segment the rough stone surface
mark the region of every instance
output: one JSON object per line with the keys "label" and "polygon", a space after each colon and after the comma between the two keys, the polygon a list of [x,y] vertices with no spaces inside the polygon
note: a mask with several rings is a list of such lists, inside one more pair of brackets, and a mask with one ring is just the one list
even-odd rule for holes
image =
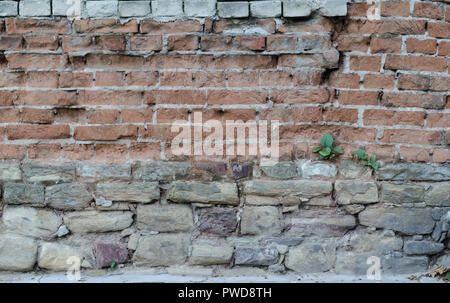
{"label": "rough stone surface", "polygon": [[62,244],[56,243],[43,243],[39,251],[38,261],[38,265],[40,268],[47,269],[55,271],[63,271],[67,270],[77,264],[79,259],[81,266],[82,257],[81,252],[77,248]]}
{"label": "rough stone surface", "polygon": [[277,207],[266,206],[262,207],[244,207],[244,208],[241,214],[241,234],[262,235],[276,235],[280,234],[283,229],[283,219],[280,211]]}
{"label": "rough stone surface", "polygon": [[352,160],[342,160],[339,167],[339,172],[342,177],[349,179],[362,178],[366,178],[371,177],[372,173],[371,169],[370,168]]}
{"label": "rough stone surface", "polygon": [[281,5],[281,1],[261,1],[257,2],[253,1],[255,2],[250,2],[250,8],[251,16],[258,18],[277,17],[281,16],[282,9]]}
{"label": "rough stone surface", "polygon": [[188,176],[191,169],[191,164],[187,162],[160,162],[156,161],[158,162],[153,162],[139,166],[136,170],[133,171],[133,177],[136,179],[150,181],[159,181],[157,180],[165,181],[169,181],[174,180]]}
{"label": "rough stone surface", "polygon": [[240,2],[218,2],[217,4],[218,16],[222,18],[243,18],[249,16],[249,3],[247,2],[242,1]]}
{"label": "rough stone surface", "polygon": [[409,255],[432,255],[440,252],[444,249],[444,245],[441,243],[437,243],[429,241],[406,241],[403,248],[405,253]]}
{"label": "rough stone surface", "polygon": [[283,1],[283,15],[286,17],[306,17],[310,15],[312,11],[310,6],[306,1],[298,0],[285,0],[287,1]]}
{"label": "rough stone surface", "polygon": [[13,207],[9,206],[4,210],[2,218],[3,222],[9,231],[27,236],[42,238],[51,238],[56,237],[58,229],[62,222],[61,218],[56,215],[53,211],[43,209],[39,209],[31,207],[20,207],[22,206]]}
{"label": "rough stone surface", "polygon": [[128,252],[127,247],[124,243],[103,241],[100,240],[94,243],[94,248],[96,263],[98,268],[109,267],[111,264],[111,262],[116,262],[117,264],[121,264],[127,262],[128,258]]}
{"label": "rough stone surface", "polygon": [[450,183],[436,183],[432,185],[431,189],[428,190],[425,195],[425,202],[428,206],[449,207],[450,207]]}
{"label": "rough stone surface", "polygon": [[378,170],[378,175],[381,180],[394,180],[403,181],[407,180],[414,181],[443,181],[450,180],[450,164],[447,163],[443,164],[435,164],[413,163],[400,163],[398,164],[389,164],[382,167]]}
{"label": "rough stone surface", "polygon": [[236,205],[239,203],[239,199],[236,184],[232,183],[223,183],[215,182],[206,184],[191,182],[174,182],[170,184],[168,191],[167,199],[174,202],[197,202],[202,203],[225,204]]}
{"label": "rough stone surface", "polygon": [[205,17],[214,16],[216,12],[216,0],[190,0],[186,1],[186,0],[184,2],[184,8],[185,14],[188,16],[199,17]]}
{"label": "rough stone surface", "polygon": [[20,165],[18,164],[0,163],[0,180],[5,181],[18,181],[22,179],[22,174],[20,169]]}
{"label": "rough stone surface", "polygon": [[381,186],[381,198],[382,202],[393,203],[419,203],[424,201],[424,188],[419,185],[399,184],[383,183]]}
{"label": "rough stone surface", "polygon": [[152,1],[152,13],[156,16],[173,16],[182,15],[183,11],[182,8],[182,4],[183,6],[182,0],[154,0],[156,1]]}
{"label": "rough stone surface", "polygon": [[336,258],[336,244],[332,241],[320,241],[316,242],[305,242],[296,247],[291,247],[285,263],[285,267],[301,273],[318,273],[328,271],[334,266]]}
{"label": "rough stone surface", "polygon": [[0,15],[1,17],[8,16],[14,16],[18,14],[18,2],[12,1],[1,1],[0,4]]}
{"label": "rough stone surface", "polygon": [[137,208],[137,225],[138,229],[162,232],[179,232],[190,231],[194,228],[192,211],[189,206],[181,205],[160,205],[154,204],[152,205],[139,205]]}
{"label": "rough stone surface", "polygon": [[[94,165],[84,164],[80,169],[80,176],[87,178],[94,178],[99,180],[106,179],[129,179],[131,176],[131,165]],[[126,4],[131,1],[127,1]]]}
{"label": "rough stone surface", "polygon": [[335,210],[325,210],[302,210],[297,213],[287,215],[285,221],[287,233],[291,236],[294,235],[307,235],[330,236],[337,236],[345,234],[349,230],[356,226],[356,222],[354,216],[337,213]]}
{"label": "rough stone surface", "polygon": [[249,162],[245,162],[247,163],[233,163],[232,166],[232,172],[236,179],[240,179],[249,177],[250,176],[252,172],[253,164]]}
{"label": "rough stone surface", "polygon": [[233,253],[233,248],[229,246],[206,244],[194,244],[192,248],[192,252],[189,261],[190,265],[204,265],[225,264],[229,264],[231,260]]}
{"label": "rough stone surface", "polygon": [[428,234],[432,232],[435,223],[431,215],[431,209],[419,209],[397,208],[369,208],[360,213],[359,214],[359,218],[360,224],[367,226],[373,226],[373,227],[390,229],[396,231],[409,235],[418,234]]}
{"label": "rough stone surface", "polygon": [[320,12],[325,16],[346,16],[347,12],[347,1],[345,0],[322,0],[322,4],[320,8]]}
{"label": "rough stone surface", "polygon": [[186,263],[185,262],[188,256],[188,253],[190,241],[190,237],[182,234],[157,234],[159,235],[145,236],[141,237],[139,240],[138,246],[133,257],[133,263],[135,264],[153,266],[167,266]]}
{"label": "rough stone surface", "polygon": [[354,251],[359,252],[382,251],[380,252],[389,251],[400,251],[403,246],[403,241],[401,237],[397,236],[393,233],[382,231],[377,231],[369,232],[363,229],[358,229],[358,230],[351,232],[344,237],[345,247]]}
{"label": "rough stone surface", "polygon": [[276,248],[265,248],[243,247],[236,247],[235,252],[235,265],[262,265],[266,266],[274,264],[278,262],[278,252]]}
{"label": "rough stone surface", "polygon": [[406,274],[423,273],[427,271],[428,267],[428,258],[420,256],[415,257],[410,257],[398,255],[386,255],[382,260],[382,267],[383,273],[388,274],[395,275]]}
{"label": "rough stone surface", "polygon": [[87,186],[79,184],[69,183],[67,184],[62,184],[51,186],[46,188],[46,196],[45,198],[46,202],[50,207],[61,210],[80,210],[86,208],[90,203],[94,199],[92,195],[88,190]]}
{"label": "rough stone surface", "polygon": [[53,166],[33,164],[23,164],[23,176],[25,181],[29,183],[44,183],[48,184],[57,183],[64,183],[73,182],[75,175],[75,167],[67,166]]}
{"label": "rough stone surface", "polygon": [[284,179],[289,179],[297,176],[297,168],[295,163],[293,162],[277,162],[276,164],[268,166],[261,166],[261,169],[264,173],[266,175],[273,178]]}
{"label": "rough stone surface", "polygon": [[335,184],[336,196],[337,203],[342,205],[353,204],[367,204],[374,203],[378,202],[378,190],[377,186],[375,182],[368,182],[352,181],[338,180]]}
{"label": "rough stone surface", "polygon": [[333,177],[337,175],[337,169],[335,165],[321,162],[317,161],[312,161],[306,160],[308,161],[302,161],[298,163],[298,167],[302,177],[304,178],[321,177]]}
{"label": "rough stone surface", "polygon": [[109,17],[117,15],[118,3],[118,1],[87,1],[86,3],[86,7],[87,15],[90,17]]}
{"label": "rough stone surface", "polygon": [[7,183],[4,187],[4,201],[8,204],[28,204],[34,206],[44,206],[44,186],[38,185],[34,185],[14,183]]}
{"label": "rough stone surface", "polygon": [[108,200],[113,201],[135,202],[148,203],[157,200],[159,200],[160,194],[159,184],[156,182],[113,182],[109,183],[101,183],[97,184],[96,197],[103,197]]}
{"label": "rough stone surface", "polygon": [[64,222],[68,229],[73,233],[78,233],[83,234],[93,232],[101,232],[120,231],[130,226],[133,221],[131,212],[113,211],[104,212],[90,211],[67,213],[64,217]]}
{"label": "rough stone surface", "polygon": [[27,271],[32,270],[36,262],[37,258],[37,244],[35,240],[25,237],[17,235],[7,234],[2,234],[0,237],[0,270],[19,271]]}
{"label": "rough stone surface", "polygon": [[149,14],[151,10],[150,9],[150,1],[121,1],[119,2],[118,11],[120,16],[123,17],[145,16]]}
{"label": "rough stone surface", "polygon": [[232,208],[221,208],[215,207],[213,208],[207,208],[199,210],[198,219],[198,228],[202,233],[212,234],[216,235],[223,236],[229,235],[235,231],[237,224],[237,210]]}
{"label": "rough stone surface", "polygon": [[50,0],[23,0],[19,2],[19,12],[21,16],[49,16],[51,13],[51,9]]}

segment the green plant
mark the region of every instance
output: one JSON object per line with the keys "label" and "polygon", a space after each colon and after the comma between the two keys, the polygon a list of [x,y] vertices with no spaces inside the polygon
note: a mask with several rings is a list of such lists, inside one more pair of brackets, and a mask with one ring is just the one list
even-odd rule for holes
{"label": "green plant", "polygon": [[450,272],[448,273],[447,273],[444,279],[448,281],[450,281]]}
{"label": "green plant", "polygon": [[333,140],[334,142],[332,135],[328,133],[327,133],[321,138],[320,143],[321,145],[313,149],[314,154],[315,153],[319,153],[319,158],[322,160],[330,160],[337,156],[339,154],[343,154],[344,150],[340,147],[333,147]]}
{"label": "green plant", "polygon": [[117,268],[117,263],[115,261],[111,261],[110,264],[110,268],[114,270]]}
{"label": "green plant", "polygon": [[368,156],[364,150],[356,150],[352,152],[360,159],[365,166],[369,166],[376,170],[377,168],[378,170],[378,164],[376,161],[376,155],[374,154],[372,154],[369,160]]}

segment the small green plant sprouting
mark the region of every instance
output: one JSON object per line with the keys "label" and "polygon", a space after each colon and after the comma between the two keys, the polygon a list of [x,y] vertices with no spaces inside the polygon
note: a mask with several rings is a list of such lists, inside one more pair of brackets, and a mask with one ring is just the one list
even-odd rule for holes
{"label": "small green plant sprouting", "polygon": [[111,261],[110,264],[110,268],[114,270],[117,268],[117,263],[115,261]]}
{"label": "small green plant sprouting", "polygon": [[450,281],[450,272],[448,273],[447,273],[444,279],[448,281]]}
{"label": "small green plant sprouting", "polygon": [[322,160],[330,160],[337,156],[337,155],[345,153],[344,152],[344,150],[340,147],[333,147],[333,138],[331,134],[327,133],[321,138],[320,143],[321,145],[313,149],[314,154],[315,153],[319,153],[319,158]]}
{"label": "small green plant sprouting", "polygon": [[368,156],[364,150],[356,150],[352,152],[360,159],[365,166],[369,166],[376,170],[378,169],[378,164],[376,161],[376,155],[374,154],[372,154],[369,160]]}

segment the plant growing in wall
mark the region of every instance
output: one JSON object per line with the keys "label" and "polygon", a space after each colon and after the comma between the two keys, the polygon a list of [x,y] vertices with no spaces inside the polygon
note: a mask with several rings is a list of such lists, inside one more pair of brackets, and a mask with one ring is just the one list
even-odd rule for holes
{"label": "plant growing in wall", "polygon": [[364,150],[356,150],[352,152],[360,159],[365,166],[369,166],[373,168],[374,170],[378,169],[378,164],[376,161],[376,155],[374,154],[371,155],[370,160],[369,158],[367,154],[366,154]]}
{"label": "plant growing in wall", "polygon": [[319,153],[319,158],[322,160],[330,160],[334,158],[338,155],[344,153],[344,150],[340,147],[335,147],[333,146],[334,142],[332,135],[328,133],[327,133],[321,138],[320,142],[320,146],[317,147],[313,149],[314,154],[315,153]]}

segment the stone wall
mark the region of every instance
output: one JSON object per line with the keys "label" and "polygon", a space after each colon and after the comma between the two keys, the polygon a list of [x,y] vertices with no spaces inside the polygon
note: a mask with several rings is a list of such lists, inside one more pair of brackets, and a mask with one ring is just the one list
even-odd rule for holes
{"label": "stone wall", "polygon": [[[366,260],[373,255],[380,258],[383,274],[406,274],[425,271],[435,264],[449,265],[450,183],[450,103],[449,99],[450,9],[448,1],[385,1],[372,4],[359,1],[317,0],[303,1],[237,1],[227,2],[207,0],[133,1],[81,1],[77,18],[69,13],[66,1],[56,0],[0,1],[0,271],[65,270],[71,257],[80,257],[82,269],[109,267],[112,261],[128,266],[155,267],[175,274],[180,266],[209,275],[247,270],[256,275],[285,272],[312,273],[327,272],[363,276],[369,267]],[[280,162],[269,165],[258,156],[240,155],[173,155],[171,147],[176,134],[170,130],[174,120],[184,120],[192,129],[195,113],[202,113],[205,120],[280,120]],[[327,131],[346,152],[332,161],[320,161],[312,150]],[[377,155],[380,168],[375,172],[352,157],[352,152],[358,148]]]}

